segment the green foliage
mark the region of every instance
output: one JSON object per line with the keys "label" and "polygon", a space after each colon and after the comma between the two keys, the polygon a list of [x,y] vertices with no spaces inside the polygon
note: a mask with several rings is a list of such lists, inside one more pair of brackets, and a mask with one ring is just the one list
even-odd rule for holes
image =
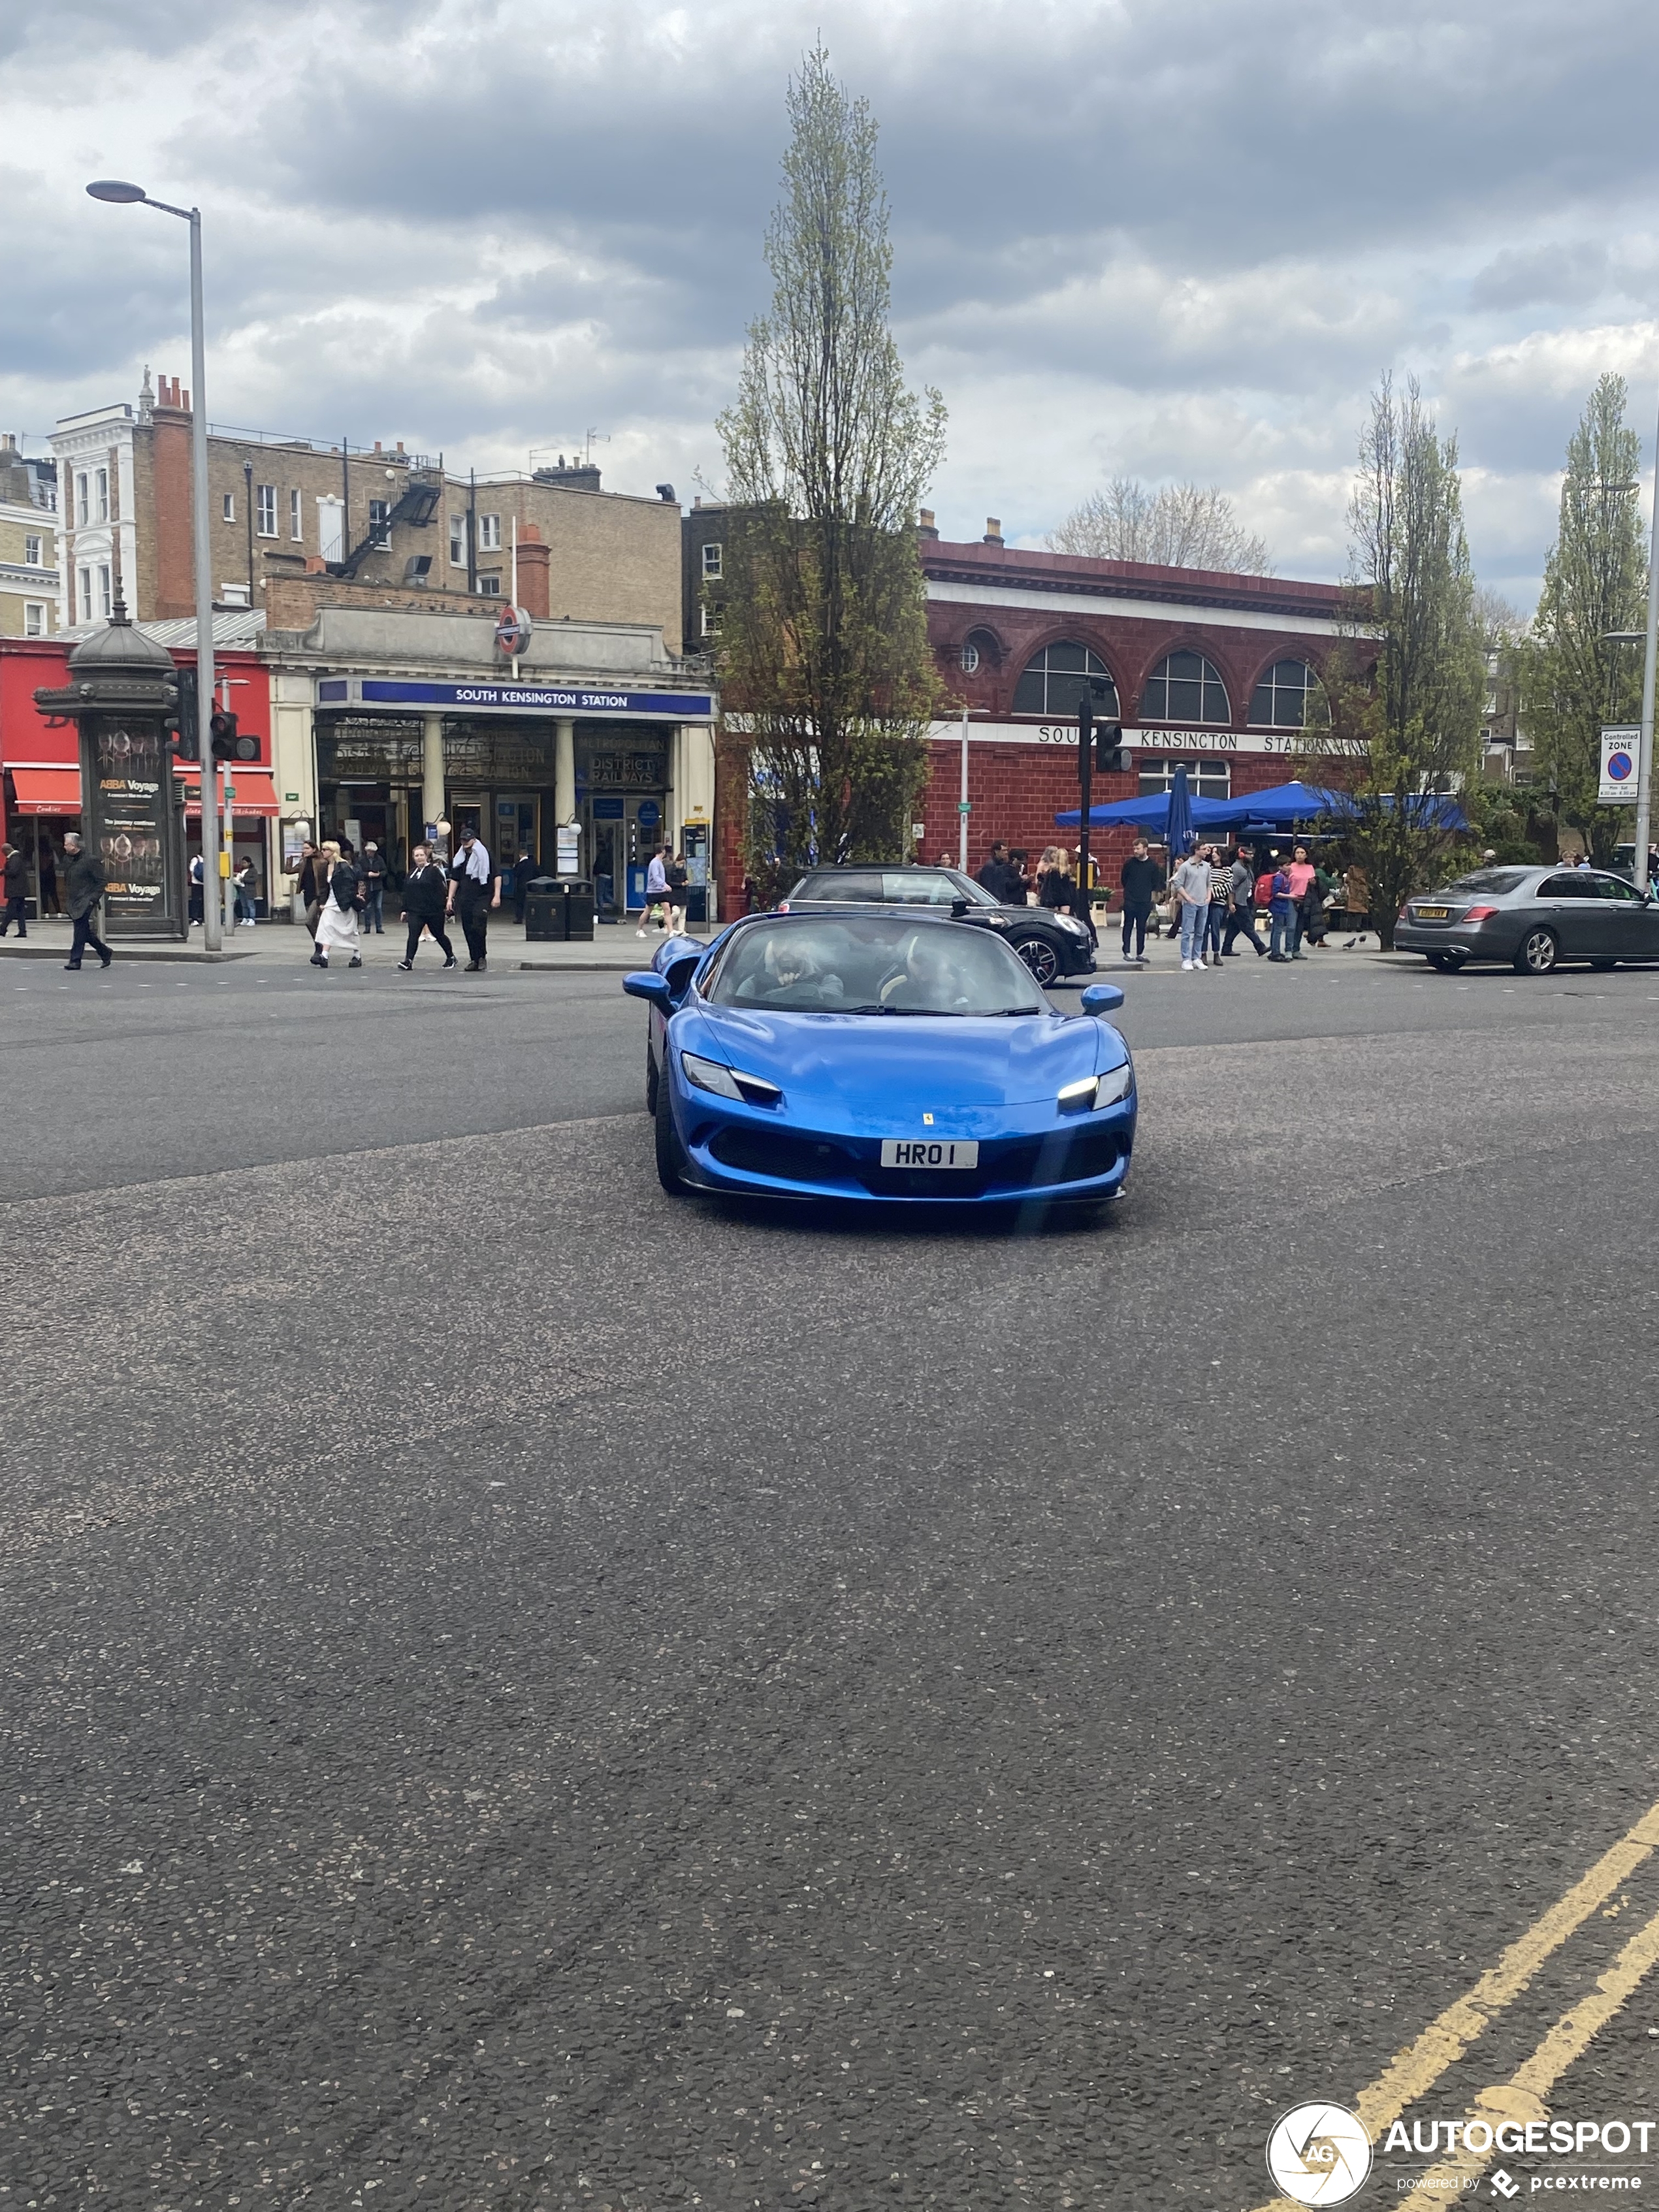
{"label": "green foliage", "polygon": [[1440,875],[1455,838],[1436,821],[1430,798],[1474,786],[1479,773],[1485,660],[1462,517],[1455,437],[1441,438],[1413,379],[1400,399],[1385,376],[1360,439],[1359,472],[1350,507],[1351,570],[1342,636],[1326,668],[1331,731],[1306,732],[1301,774],[1344,792],[1331,825],[1343,836],[1370,882],[1370,910],[1384,946],[1391,944],[1395,916],[1406,898]]}
{"label": "green foliage", "polygon": [[1547,562],[1543,588],[1531,636],[1520,650],[1523,713],[1534,750],[1534,781],[1556,788],[1558,817],[1583,834],[1595,864],[1607,866],[1618,841],[1631,835],[1632,809],[1599,805],[1600,732],[1604,722],[1634,722],[1639,715],[1642,648],[1608,644],[1606,632],[1641,630],[1645,622],[1647,568],[1638,510],[1639,439],[1624,421],[1627,390],[1621,377],[1608,373],[1599,379],[1569,444],[1560,498],[1558,538]]}
{"label": "green foliage", "polygon": [[916,556],[916,512],[942,454],[945,410],[937,391],[911,392],[889,325],[890,264],[887,202],[875,160],[876,129],[866,102],[851,100],[817,47],[788,89],[793,137],[783,163],[785,191],[769,228],[765,251],[775,283],[772,313],[751,325],[736,402],[719,420],[735,525],[730,537],[719,662],[735,744],[726,755],[749,778],[747,866],[766,895],[817,859],[902,860],[927,769],[927,732],[942,698],[927,636],[925,587]]}

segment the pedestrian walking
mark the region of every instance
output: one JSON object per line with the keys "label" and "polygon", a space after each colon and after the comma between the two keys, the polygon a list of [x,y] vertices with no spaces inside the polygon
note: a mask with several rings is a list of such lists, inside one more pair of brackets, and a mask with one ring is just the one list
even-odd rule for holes
{"label": "pedestrian walking", "polygon": [[501,903],[500,876],[493,870],[489,853],[473,829],[463,830],[450,870],[447,910],[459,915],[470,956],[465,972],[483,972],[486,967],[489,916]]}
{"label": "pedestrian walking", "polygon": [[1271,917],[1269,958],[1275,963],[1286,963],[1293,957],[1292,951],[1285,948],[1294,946],[1295,905],[1291,896],[1288,868],[1282,866],[1275,869],[1270,879],[1269,909]]}
{"label": "pedestrian walking", "polygon": [[204,900],[204,866],[203,856],[198,853],[191,858],[189,872],[188,927],[195,927],[203,925]]}
{"label": "pedestrian walking", "polygon": [[1300,959],[1306,957],[1303,948],[1308,918],[1309,902],[1315,887],[1316,873],[1310,861],[1307,847],[1298,843],[1293,848],[1292,859],[1285,872],[1294,909],[1291,958]]}
{"label": "pedestrian walking", "polygon": [[296,878],[296,890],[302,902],[306,927],[314,940],[320,908],[319,882],[321,867],[320,857],[314,843],[308,840],[302,844],[300,866]]}
{"label": "pedestrian walking", "polygon": [[1242,845],[1236,851],[1230,868],[1231,904],[1222,945],[1222,957],[1238,957],[1235,950],[1236,940],[1241,936],[1250,945],[1258,957],[1264,957],[1267,950],[1256,933],[1255,917],[1255,875],[1253,858]]}
{"label": "pedestrian walking", "polygon": [[102,968],[108,969],[113,955],[96,933],[97,911],[106,885],[107,875],[102,860],[84,849],[78,832],[70,832],[65,837],[67,911],[73,926],[70,957],[65,965],[66,971],[79,971],[88,946],[98,955]]}
{"label": "pedestrian walking", "polygon": [[668,886],[665,861],[667,847],[653,848],[647,867],[645,890],[645,902],[641,924],[635,934],[642,939],[647,934],[653,908],[659,910],[663,917],[661,934],[668,934]]}
{"label": "pedestrian walking", "polygon": [[453,969],[458,963],[443,925],[447,901],[448,878],[446,871],[423,843],[412,848],[410,869],[404,884],[402,900],[407,934],[404,958],[397,964],[402,972],[411,972],[422,931],[426,932],[443,955],[445,969]]}
{"label": "pedestrian walking", "polygon": [[686,928],[689,872],[683,853],[673,853],[665,848],[665,871],[668,891],[668,925],[671,933],[679,934]]}
{"label": "pedestrian walking", "polygon": [[232,876],[235,903],[235,926],[252,927],[256,923],[255,905],[256,872],[252,857],[246,855]]}
{"label": "pedestrian walking", "polygon": [[9,842],[0,847],[0,855],[3,855],[3,886],[4,912],[0,920],[0,937],[3,937],[12,924],[15,924],[20,939],[27,937],[26,860],[20,848]]}
{"label": "pedestrian walking", "polygon": [[1210,903],[1206,921],[1205,947],[1206,963],[1213,968],[1219,964],[1227,917],[1231,905],[1232,872],[1221,848],[1213,844],[1206,849],[1210,870]]}
{"label": "pedestrian walking", "polygon": [[1345,949],[1352,949],[1364,943],[1366,930],[1364,926],[1369,921],[1369,880],[1365,871],[1357,864],[1350,864],[1343,877],[1342,895],[1344,908],[1354,933],[1346,942]]}
{"label": "pedestrian walking", "polygon": [[1202,951],[1210,903],[1210,868],[1208,861],[1196,850],[1179,864],[1170,878],[1170,887],[1178,906],[1182,968],[1183,972],[1202,971]]}
{"label": "pedestrian walking", "polygon": [[1123,901],[1121,925],[1122,957],[1145,963],[1147,924],[1158,889],[1159,872],[1151,857],[1146,838],[1136,837],[1131,854],[1121,866],[1120,882]]}
{"label": "pedestrian walking", "polygon": [[39,915],[43,919],[49,914],[56,917],[62,915],[58,888],[57,854],[50,834],[41,836],[39,848],[38,865]]}
{"label": "pedestrian walking", "polygon": [[975,880],[999,903],[1008,904],[1008,864],[1006,846],[1003,841],[994,840],[992,843],[988,859],[976,875]]}
{"label": "pedestrian walking", "polygon": [[344,949],[349,954],[348,965],[354,969],[362,966],[358,915],[363,896],[359,872],[335,841],[325,841],[321,848],[322,898],[311,963],[325,970],[330,966],[330,952]]}
{"label": "pedestrian walking", "polygon": [[384,934],[383,920],[384,896],[387,872],[386,857],[375,841],[367,840],[364,846],[361,868],[363,890],[362,927],[364,933]]}

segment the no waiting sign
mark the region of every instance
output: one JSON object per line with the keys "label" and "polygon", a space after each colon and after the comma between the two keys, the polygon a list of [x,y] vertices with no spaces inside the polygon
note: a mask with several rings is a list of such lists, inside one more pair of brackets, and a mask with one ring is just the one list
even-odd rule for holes
{"label": "no waiting sign", "polygon": [[1638,773],[1640,731],[1637,726],[1603,726],[1601,732],[1601,769],[1598,798],[1603,803],[1636,803]]}

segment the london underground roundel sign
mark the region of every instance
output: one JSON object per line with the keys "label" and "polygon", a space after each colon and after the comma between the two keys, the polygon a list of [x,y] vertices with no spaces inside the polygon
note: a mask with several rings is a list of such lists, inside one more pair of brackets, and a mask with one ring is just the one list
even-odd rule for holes
{"label": "london underground roundel sign", "polygon": [[504,611],[497,623],[495,634],[497,648],[505,655],[521,654],[526,648],[532,633],[532,623],[530,616],[521,608],[509,607]]}

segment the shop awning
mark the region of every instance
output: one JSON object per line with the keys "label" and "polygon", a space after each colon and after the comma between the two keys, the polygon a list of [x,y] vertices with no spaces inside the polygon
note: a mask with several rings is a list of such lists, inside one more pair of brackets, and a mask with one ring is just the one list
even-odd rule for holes
{"label": "shop awning", "polygon": [[15,790],[15,811],[21,815],[78,815],[81,811],[81,783],[78,766],[16,768],[9,771]]}
{"label": "shop awning", "polygon": [[[236,766],[231,778],[234,792],[233,811],[235,817],[276,817],[280,811],[270,771],[262,768]],[[200,770],[175,769],[175,775],[185,789],[185,817],[200,817]]]}

